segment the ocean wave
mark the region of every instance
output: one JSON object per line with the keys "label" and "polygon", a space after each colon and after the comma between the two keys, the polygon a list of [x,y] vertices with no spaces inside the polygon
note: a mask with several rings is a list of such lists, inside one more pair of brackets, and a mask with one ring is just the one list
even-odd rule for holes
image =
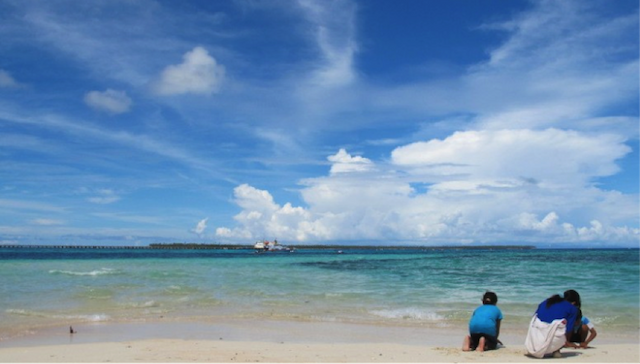
{"label": "ocean wave", "polygon": [[327,292],[323,294],[324,296],[325,297],[330,298],[343,297],[344,295],[343,293],[339,292]]}
{"label": "ocean wave", "polygon": [[108,321],[110,318],[110,316],[103,314],[90,314],[86,315],[78,314],[63,314],[49,313],[40,311],[36,311],[21,309],[8,309],[4,311],[7,313],[20,316],[40,317],[44,318],[63,319],[79,320],[93,322],[97,322]]}
{"label": "ocean wave", "polygon": [[122,305],[126,308],[148,308],[160,306],[157,302],[153,300],[148,300],[150,301],[142,302],[132,302]]}
{"label": "ocean wave", "polygon": [[390,319],[394,319],[413,320],[420,321],[441,322],[445,320],[445,317],[435,312],[422,309],[418,308],[402,308],[398,309],[394,309],[376,310],[368,311],[372,314],[381,317]]}
{"label": "ocean wave", "polygon": [[85,272],[74,271],[60,270],[50,270],[49,273],[52,274],[66,275],[77,276],[97,276],[115,274],[120,273],[116,270],[108,268],[100,268],[102,269]]}
{"label": "ocean wave", "polygon": [[89,287],[84,290],[78,292],[73,296],[81,299],[98,300],[106,300],[111,299],[114,295],[114,291],[110,289],[104,288],[99,288]]}

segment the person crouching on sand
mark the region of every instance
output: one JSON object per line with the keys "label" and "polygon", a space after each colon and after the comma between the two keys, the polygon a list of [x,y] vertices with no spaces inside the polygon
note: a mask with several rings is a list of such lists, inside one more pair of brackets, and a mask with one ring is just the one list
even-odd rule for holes
{"label": "person crouching on sand", "polygon": [[525,342],[528,355],[538,358],[542,358],[547,354],[551,354],[556,358],[562,357],[560,350],[563,347],[572,347],[570,341],[574,326],[576,322],[580,317],[580,311],[578,308],[581,304],[580,296],[578,292],[574,290],[566,290],[563,296],[555,295],[540,303],[531,321]]}
{"label": "person crouching on sand", "polygon": [[497,295],[493,292],[486,292],[482,299],[483,305],[475,309],[469,323],[469,331],[471,333],[464,338],[462,350],[467,351],[476,350],[480,352],[487,350],[492,350],[496,349],[499,342],[498,338],[500,329],[500,324],[503,317],[501,310],[496,306],[498,299]]}

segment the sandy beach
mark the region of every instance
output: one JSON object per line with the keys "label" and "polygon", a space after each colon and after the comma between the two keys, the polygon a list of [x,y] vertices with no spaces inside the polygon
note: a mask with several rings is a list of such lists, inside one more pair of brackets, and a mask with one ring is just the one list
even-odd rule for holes
{"label": "sandy beach", "polygon": [[[465,328],[433,328],[323,323],[235,321],[215,324],[199,323],[145,323],[78,326],[78,334],[63,333],[63,328],[52,328],[31,336],[0,342],[0,362],[22,363],[27,362],[220,362],[228,363],[241,362],[307,363],[320,362],[350,363],[373,362],[405,363],[412,362],[446,363],[457,362],[535,362],[539,360],[525,356],[523,331],[506,333],[500,337],[505,345],[497,350],[482,353],[460,351],[460,345]],[[565,362],[592,362],[615,363],[640,361],[640,345],[633,335],[601,335],[591,349],[562,349],[563,359],[542,359]]]}
{"label": "sandy beach", "polygon": [[[329,362],[342,363],[381,362],[400,363],[423,362],[433,363],[466,362],[533,362],[541,360],[525,357],[523,347],[510,347],[484,353],[462,352],[459,348],[439,346],[424,346],[393,344],[312,344],[290,343],[275,344],[262,342],[229,342],[190,340],[175,340],[159,339],[115,343],[111,342],[104,343],[8,348],[0,349],[0,361],[5,362],[53,362],[57,363],[102,362],[203,362],[246,363],[253,362],[298,363]],[[541,359],[565,362],[586,362],[637,363],[639,358],[638,346],[631,344],[610,344],[586,350],[564,350],[563,359]]]}

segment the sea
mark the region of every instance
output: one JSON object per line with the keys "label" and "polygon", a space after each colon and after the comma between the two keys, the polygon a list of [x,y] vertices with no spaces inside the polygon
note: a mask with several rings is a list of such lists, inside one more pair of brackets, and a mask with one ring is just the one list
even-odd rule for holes
{"label": "sea", "polygon": [[503,327],[525,330],[538,304],[551,295],[575,288],[581,295],[583,312],[596,326],[600,335],[604,332],[628,333],[637,336],[640,323],[639,249],[512,249],[502,248],[480,249],[447,248],[401,249],[298,249],[293,252],[268,252],[257,254],[253,249],[63,249],[43,247],[0,247],[0,341],[37,332],[48,327],[69,325],[156,322],[160,320],[179,322],[213,322],[224,319],[303,321],[443,328],[464,328],[485,292],[492,291],[499,295],[498,305],[504,314]]}

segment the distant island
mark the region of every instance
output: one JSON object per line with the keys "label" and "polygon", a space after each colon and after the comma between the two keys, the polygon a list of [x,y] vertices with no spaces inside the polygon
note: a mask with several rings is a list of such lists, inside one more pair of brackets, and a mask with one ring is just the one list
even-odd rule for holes
{"label": "distant island", "polygon": [[[287,247],[294,249],[329,249],[344,250],[349,249],[372,250],[377,250],[390,249],[399,250],[442,249],[531,249],[535,249],[535,246],[525,245],[484,245],[472,246],[460,245],[438,246],[415,246],[373,245],[326,245],[316,244],[314,245],[287,245]],[[210,244],[178,243],[151,243],[148,248],[155,249],[253,249],[253,245]]]}

